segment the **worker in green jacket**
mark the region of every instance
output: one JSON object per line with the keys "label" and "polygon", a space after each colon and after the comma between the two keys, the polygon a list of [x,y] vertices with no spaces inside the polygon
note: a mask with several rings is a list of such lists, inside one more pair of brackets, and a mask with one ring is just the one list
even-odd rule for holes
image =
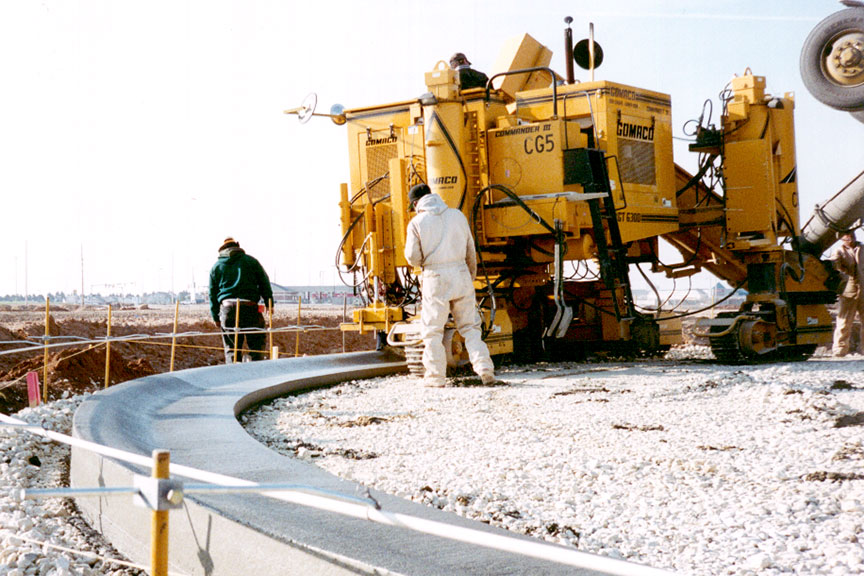
{"label": "worker in green jacket", "polygon": [[[253,361],[266,359],[265,346],[264,318],[259,307],[259,301],[263,300],[265,306],[272,306],[272,288],[267,274],[257,259],[247,254],[232,237],[227,237],[219,248],[219,256],[210,273],[209,289],[211,312],[212,318],[222,330],[222,334],[226,363],[234,362],[235,328],[246,330],[237,332],[239,357],[247,353]],[[256,328],[262,331],[249,331]]]}

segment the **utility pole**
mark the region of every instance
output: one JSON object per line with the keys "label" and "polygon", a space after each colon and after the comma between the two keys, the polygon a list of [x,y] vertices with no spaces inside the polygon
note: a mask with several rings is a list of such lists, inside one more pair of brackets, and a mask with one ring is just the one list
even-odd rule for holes
{"label": "utility pole", "polygon": [[83,245],[83,241],[80,246],[81,260],[81,300],[80,304],[83,309],[85,305],[84,284],[84,266]]}
{"label": "utility pole", "polygon": [[174,289],[174,261],[175,255],[172,250],[171,265],[170,277],[171,289],[171,296],[172,300],[176,300],[176,297]]}
{"label": "utility pole", "polygon": [[191,301],[192,304],[197,304],[196,287],[194,276],[194,268],[192,268],[191,273],[192,286]]}
{"label": "utility pole", "polygon": [[28,278],[28,245],[27,240],[25,240],[24,259],[24,280],[25,302],[25,308],[29,303]]}

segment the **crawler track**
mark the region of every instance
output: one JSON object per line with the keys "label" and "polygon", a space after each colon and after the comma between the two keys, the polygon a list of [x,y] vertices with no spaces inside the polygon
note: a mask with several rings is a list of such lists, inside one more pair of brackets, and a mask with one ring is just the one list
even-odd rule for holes
{"label": "crawler track", "polygon": [[[816,345],[805,345],[783,346],[763,355],[759,356],[745,354],[741,349],[738,331],[733,331],[728,334],[710,339],[711,350],[718,362],[725,364],[739,365],[744,364],[754,364],[774,362],[786,362],[805,361],[813,355],[817,347]],[[712,331],[720,331],[718,327],[712,327]]]}
{"label": "crawler track", "polygon": [[[720,336],[710,338],[710,346],[713,353],[718,362],[726,364],[743,364],[751,361],[741,351],[738,331],[734,330],[727,334]],[[712,332],[718,332],[722,331],[722,327],[712,327]]]}

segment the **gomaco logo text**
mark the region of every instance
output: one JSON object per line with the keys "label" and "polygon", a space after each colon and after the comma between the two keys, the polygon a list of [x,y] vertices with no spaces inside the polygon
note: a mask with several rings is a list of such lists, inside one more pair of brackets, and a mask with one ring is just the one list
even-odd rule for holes
{"label": "gomaco logo text", "polygon": [[397,142],[397,136],[391,136],[384,138],[368,138],[365,144],[367,147],[372,146],[376,146],[386,144],[392,144]]}
{"label": "gomaco logo text", "polygon": [[653,141],[654,137],[654,125],[646,126],[626,122],[622,122],[619,118],[617,122],[617,136],[630,139],[649,141]]}

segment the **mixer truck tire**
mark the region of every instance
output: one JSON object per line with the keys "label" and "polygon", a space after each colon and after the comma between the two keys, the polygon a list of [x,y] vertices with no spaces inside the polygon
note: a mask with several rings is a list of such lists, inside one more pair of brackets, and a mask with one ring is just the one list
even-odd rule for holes
{"label": "mixer truck tire", "polygon": [[859,111],[855,112],[850,112],[853,118],[857,119],[860,122],[864,123],[864,110]]}
{"label": "mixer truck tire", "polygon": [[850,111],[864,111],[864,8],[854,7],[834,13],[823,20],[811,31],[803,46],[800,59],[800,71],[804,84],[815,98],[826,105],[839,110]]}

